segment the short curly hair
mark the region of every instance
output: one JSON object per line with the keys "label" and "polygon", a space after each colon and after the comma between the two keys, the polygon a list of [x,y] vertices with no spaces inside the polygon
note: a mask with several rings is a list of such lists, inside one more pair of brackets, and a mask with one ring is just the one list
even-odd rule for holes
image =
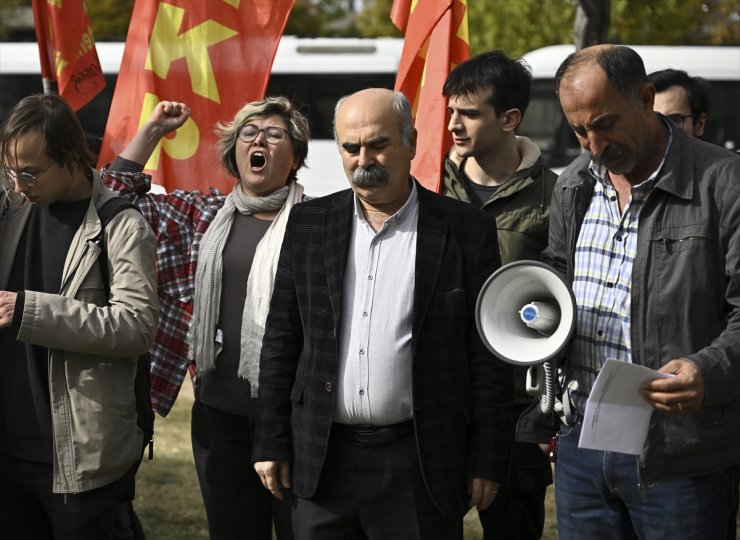
{"label": "short curly hair", "polygon": [[308,120],[286,97],[268,97],[263,100],[246,103],[235,115],[232,121],[217,124],[215,131],[218,137],[218,147],[221,163],[231,176],[239,179],[239,173],[236,162],[235,149],[240,128],[248,123],[254,118],[278,115],[285,120],[298,164],[297,169],[291,171],[289,178],[295,180],[297,171],[305,165],[308,151],[308,142],[310,135],[310,129]]}

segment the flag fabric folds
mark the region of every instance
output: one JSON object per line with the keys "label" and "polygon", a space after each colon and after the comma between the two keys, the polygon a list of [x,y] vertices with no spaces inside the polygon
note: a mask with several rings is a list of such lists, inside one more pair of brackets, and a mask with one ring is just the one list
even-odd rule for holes
{"label": "flag fabric folds", "polygon": [[424,186],[437,192],[440,190],[443,159],[451,144],[451,138],[447,130],[447,111],[446,100],[442,94],[443,83],[452,68],[469,57],[469,46],[467,16],[467,0],[394,0],[390,19],[405,35],[402,55],[395,84],[395,90],[403,92],[412,104],[412,113],[418,134],[416,155],[412,163],[412,173]]}
{"label": "flag fabric folds", "polygon": [[42,76],[44,80],[44,91],[49,92],[49,81],[57,81],[59,94],[65,99],[74,110],[78,110],[87,103],[105,87],[105,81],[96,50],[93,36],[84,2],[80,0],[73,1],[49,0],[33,0],[32,4],[35,23],[35,31],[39,48]]}
{"label": "flag fabric folds", "polygon": [[100,155],[99,166],[111,161],[126,145],[160,100],[185,102],[192,110],[191,118],[178,130],[160,142],[145,167],[155,182],[170,190],[177,188],[207,190],[210,186],[229,192],[236,181],[220,166],[214,130],[216,122],[229,122],[244,103],[263,98],[277,47],[294,0],[232,0],[197,2],[190,0],[136,0]]}

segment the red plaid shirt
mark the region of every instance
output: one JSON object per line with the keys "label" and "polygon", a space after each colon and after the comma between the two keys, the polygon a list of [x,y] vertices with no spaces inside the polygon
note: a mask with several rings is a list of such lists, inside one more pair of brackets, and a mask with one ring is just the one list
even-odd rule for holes
{"label": "red plaid shirt", "polygon": [[195,275],[200,243],[203,235],[224,203],[225,195],[214,189],[207,192],[176,190],[167,194],[148,194],[151,183],[150,176],[131,168],[137,165],[119,158],[109,167],[102,169],[101,176],[105,185],[135,203],[155,232],[157,244],[157,258],[156,263],[160,308],[158,328],[155,342],[150,351],[152,362],[151,381],[152,408],[161,415],[166,416],[174,403],[189,367],[187,333],[191,326]]}

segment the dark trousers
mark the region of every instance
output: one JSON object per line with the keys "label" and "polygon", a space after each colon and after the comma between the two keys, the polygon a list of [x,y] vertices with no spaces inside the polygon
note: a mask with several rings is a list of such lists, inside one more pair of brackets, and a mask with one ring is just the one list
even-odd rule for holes
{"label": "dark trousers", "polygon": [[[552,483],[552,475],[551,464],[536,444],[516,442],[512,449],[507,479],[501,487],[497,496],[488,508],[478,513],[484,534],[484,540],[539,540],[543,533],[545,518],[545,499],[547,486]],[[523,410],[516,410],[516,419]]]}
{"label": "dark trousers", "polygon": [[361,447],[335,436],[331,437],[319,485],[315,496],[309,499],[294,496],[293,529],[297,540],[449,540],[462,539],[462,519],[453,519],[441,514],[428,494],[421,471],[414,435],[410,434],[394,442],[378,446]]}
{"label": "dark trousers", "polygon": [[541,538],[544,529],[546,488],[542,488],[525,491],[515,491],[505,486],[501,486],[498,495],[492,504],[486,509],[479,512],[479,517],[484,533],[484,540],[537,540]]}
{"label": "dark trousers", "polygon": [[726,540],[736,540],[737,536],[737,530],[738,522],[737,524],[738,509],[740,505],[740,465],[736,465],[730,468],[730,474],[732,477],[732,483],[733,487],[732,492],[732,502],[730,519],[728,525]]}
{"label": "dark trousers", "polygon": [[132,501],[129,500],[124,502],[120,502],[116,507],[114,514],[113,533],[112,540],[147,540],[141,523],[134,509]]}
{"label": "dark trousers", "polygon": [[285,493],[285,502],[280,502],[265,489],[251,464],[251,456],[254,428],[254,418],[227,413],[209,406],[196,399],[192,409],[191,432],[195,464],[206,512],[211,540],[243,539],[256,540],[271,540],[273,519],[278,540],[292,540],[292,533],[290,527],[290,493]]}
{"label": "dark trousers", "polygon": [[95,540],[110,539],[113,531],[113,514],[119,498],[120,487],[117,482],[93,490],[75,494],[52,494],[52,465],[24,460],[0,453],[0,477],[2,484],[0,491],[0,538],[10,540],[77,540],[84,539]]}

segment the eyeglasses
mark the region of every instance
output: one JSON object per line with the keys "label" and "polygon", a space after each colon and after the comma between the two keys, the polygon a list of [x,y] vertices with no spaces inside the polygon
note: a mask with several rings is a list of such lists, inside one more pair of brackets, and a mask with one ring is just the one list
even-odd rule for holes
{"label": "eyeglasses", "polygon": [[34,174],[30,173],[26,171],[18,172],[12,170],[8,170],[12,181],[16,180],[23,184],[28,188],[35,187],[38,183],[39,177],[45,173],[53,164],[53,161],[45,168],[39,172]]}
{"label": "eyeglasses", "polygon": [[689,118],[694,116],[692,114],[686,115],[682,115],[678,113],[675,114],[667,115],[667,118],[674,123],[674,124],[683,128],[685,119]]}
{"label": "eyeglasses", "polygon": [[276,145],[280,143],[284,139],[286,134],[289,134],[288,130],[277,126],[270,126],[263,128],[259,128],[253,124],[247,124],[240,128],[238,135],[239,139],[246,143],[251,143],[256,139],[260,132],[264,132],[264,137],[269,144]]}

